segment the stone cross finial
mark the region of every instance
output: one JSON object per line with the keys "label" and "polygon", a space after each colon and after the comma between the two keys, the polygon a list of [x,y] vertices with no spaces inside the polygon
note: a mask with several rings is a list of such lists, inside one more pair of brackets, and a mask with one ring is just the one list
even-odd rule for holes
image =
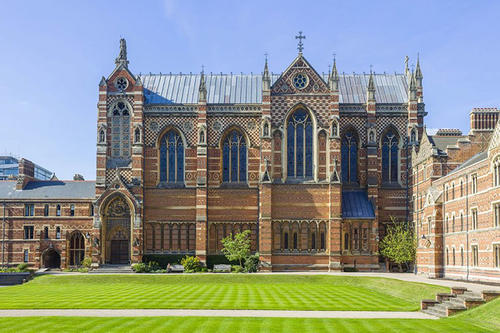
{"label": "stone cross finial", "polygon": [[302,35],[302,31],[299,31],[299,35],[294,37],[297,39],[299,39],[298,47],[297,47],[299,51],[299,53],[302,53],[304,46],[303,48],[303,44],[302,39],[304,39],[307,37],[304,35]]}
{"label": "stone cross finial", "polygon": [[121,38],[120,41],[120,51],[118,56],[115,60],[115,64],[118,66],[121,65],[127,66],[129,62],[127,59],[127,51],[126,40],[123,38]]}

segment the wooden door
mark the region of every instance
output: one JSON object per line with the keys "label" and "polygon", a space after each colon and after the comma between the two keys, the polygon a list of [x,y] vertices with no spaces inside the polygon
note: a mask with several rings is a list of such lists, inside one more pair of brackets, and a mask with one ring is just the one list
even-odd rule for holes
{"label": "wooden door", "polygon": [[111,243],[111,264],[128,264],[129,262],[129,241],[127,240],[112,240]]}

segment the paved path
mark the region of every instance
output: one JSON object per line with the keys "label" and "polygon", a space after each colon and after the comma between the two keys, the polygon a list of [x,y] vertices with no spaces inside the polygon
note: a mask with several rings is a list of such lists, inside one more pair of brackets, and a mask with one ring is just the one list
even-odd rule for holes
{"label": "paved path", "polygon": [[274,317],[297,318],[382,318],[417,319],[437,319],[439,318],[420,312],[398,312],[376,311],[292,311],[270,310],[206,310],[184,309],[46,309],[26,310],[0,310],[0,317],[17,317],[40,316],[65,316],[88,317],[147,317],[170,316],[178,316],[225,317]]}

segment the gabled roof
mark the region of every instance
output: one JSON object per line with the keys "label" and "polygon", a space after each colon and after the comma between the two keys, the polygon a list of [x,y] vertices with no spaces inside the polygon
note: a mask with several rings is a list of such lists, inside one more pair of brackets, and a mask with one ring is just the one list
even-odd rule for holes
{"label": "gabled roof", "polygon": [[346,219],[374,219],[375,217],[373,206],[369,200],[366,191],[362,190],[346,190],[342,192],[342,217]]}
{"label": "gabled roof", "polygon": [[483,151],[479,153],[478,153],[467,160],[451,171],[447,176],[455,173],[472,165],[488,158],[488,153],[487,151]]}
{"label": "gabled roof", "polygon": [[[200,78],[200,74],[143,74],[139,76],[143,84],[146,104],[153,105],[178,104],[198,104]],[[205,74],[207,90],[207,104],[262,104],[262,74]],[[394,104],[407,103],[407,83],[404,74],[374,74],[376,103]],[[351,104],[359,104],[366,103],[366,92],[369,78],[369,74],[340,74],[339,79],[339,85],[340,103]],[[271,74],[271,85],[281,76],[279,74]],[[328,74],[322,74],[322,80],[328,80]]]}
{"label": "gabled roof", "polygon": [[81,199],[91,199],[95,198],[95,181],[32,181],[27,184],[23,190],[16,190],[16,181],[0,181],[0,199]]}

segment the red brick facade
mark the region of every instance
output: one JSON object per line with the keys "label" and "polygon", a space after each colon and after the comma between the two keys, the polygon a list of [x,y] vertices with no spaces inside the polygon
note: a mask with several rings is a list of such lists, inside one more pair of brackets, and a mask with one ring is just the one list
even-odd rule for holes
{"label": "red brick facade", "polygon": [[462,137],[460,133],[442,132],[432,136],[424,135],[420,144],[419,152],[413,151],[412,190],[413,219],[418,240],[416,267],[418,273],[439,277],[496,282],[500,282],[500,206],[496,206],[500,199],[498,187],[499,183],[499,172],[495,165],[500,148],[499,143],[500,128],[497,123],[499,109],[474,109],[471,114],[471,133]]}
{"label": "red brick facade", "polygon": [[[301,53],[281,75],[270,74],[266,63],[263,75],[136,75],[129,70],[124,40],[115,70],[99,84],[95,197],[94,201],[80,200],[76,206],[93,203],[93,217],[82,218],[74,227],[68,219],[64,230],[80,231],[85,237],[85,256],[91,257],[94,264],[139,262],[144,255],[190,254],[199,256],[205,262],[208,256],[220,254],[222,237],[247,229],[251,231],[252,249],[260,254],[263,270],[338,270],[344,267],[355,267],[360,270],[376,270],[380,268],[378,242],[391,218],[403,221],[409,219],[408,153],[422,134],[424,112],[422,80],[419,64],[415,73],[350,75],[338,74],[335,62],[328,76],[318,74]],[[245,154],[238,157],[244,168],[227,171],[224,149],[230,133],[239,133]],[[41,241],[34,246],[39,248],[28,261],[40,267]],[[360,202],[343,202],[346,192],[355,191]],[[344,141],[350,132],[355,141],[347,154]],[[37,231],[42,229],[42,219],[35,214],[29,221],[35,221]],[[228,182],[226,172],[237,172],[240,180]],[[355,174],[354,181],[346,181],[347,170]],[[181,153],[170,155],[170,150],[180,146]],[[360,207],[367,203],[370,207],[367,214]],[[171,132],[175,146],[166,141]],[[18,229],[26,222],[21,217]],[[16,221],[11,213],[9,223]],[[225,83],[226,91],[218,91]],[[349,159],[350,166],[342,172]]]}

